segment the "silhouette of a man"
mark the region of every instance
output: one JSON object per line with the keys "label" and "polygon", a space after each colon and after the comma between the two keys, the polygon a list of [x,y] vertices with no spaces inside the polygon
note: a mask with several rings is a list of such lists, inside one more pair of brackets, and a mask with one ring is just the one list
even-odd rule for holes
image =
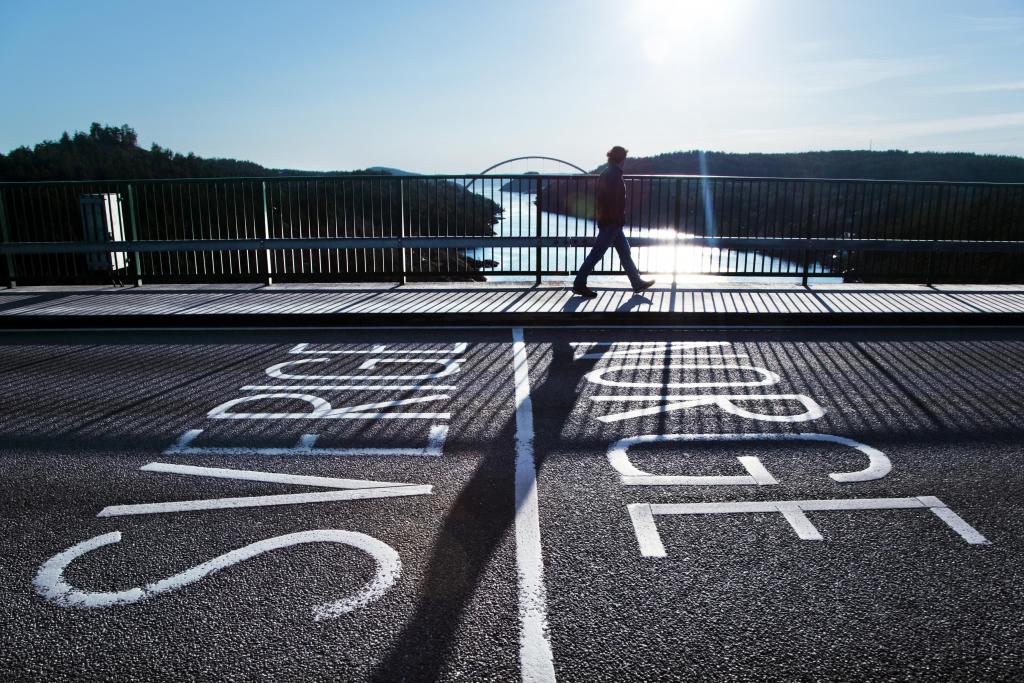
{"label": "silhouette of a man", "polygon": [[608,162],[607,169],[599,176],[597,192],[597,212],[598,236],[592,249],[585,259],[577,274],[572,287],[573,293],[586,298],[593,298],[597,296],[596,292],[587,287],[587,278],[610,246],[614,246],[618,254],[620,262],[630,282],[634,292],[640,292],[652,286],[656,281],[642,279],[630,253],[630,245],[622,230],[625,222],[626,192],[623,177],[623,165],[627,155],[627,150],[620,146],[614,146],[607,154]]}

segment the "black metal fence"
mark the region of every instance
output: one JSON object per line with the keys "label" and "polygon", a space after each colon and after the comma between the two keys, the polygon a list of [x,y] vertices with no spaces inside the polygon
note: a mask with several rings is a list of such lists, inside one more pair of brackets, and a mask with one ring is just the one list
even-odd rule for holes
{"label": "black metal fence", "polygon": [[[596,176],[527,174],[499,176],[401,176],[381,175],[33,183],[0,183],[0,251],[5,281],[28,283],[101,282],[115,276],[125,280],[162,282],[388,280],[570,274],[579,266],[595,232]],[[938,282],[971,281],[1020,281],[1024,276],[1024,184],[997,184],[678,176],[627,176],[626,230],[634,246],[634,257],[642,271],[661,273]],[[616,256],[608,254],[597,272],[617,272]]]}

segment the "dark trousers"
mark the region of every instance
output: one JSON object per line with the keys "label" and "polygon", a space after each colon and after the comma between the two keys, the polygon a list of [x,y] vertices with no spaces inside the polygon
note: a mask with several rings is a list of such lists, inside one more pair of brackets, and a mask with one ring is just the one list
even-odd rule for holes
{"label": "dark trousers", "polygon": [[631,257],[629,242],[624,234],[622,225],[608,224],[599,224],[596,242],[582,264],[574,281],[574,286],[585,286],[588,277],[609,247],[613,246],[618,254],[620,262],[632,286],[636,287],[641,280],[639,272]]}

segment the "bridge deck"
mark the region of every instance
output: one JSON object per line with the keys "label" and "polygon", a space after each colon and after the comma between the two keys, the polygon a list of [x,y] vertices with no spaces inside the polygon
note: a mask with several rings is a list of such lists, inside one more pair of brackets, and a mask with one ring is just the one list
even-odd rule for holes
{"label": "bridge deck", "polygon": [[1024,324],[1024,285],[935,285],[823,284],[815,285],[742,283],[658,286],[638,296],[622,286],[599,289],[598,299],[588,301],[571,295],[564,283],[533,285],[513,283],[416,283],[403,285],[369,284],[283,284],[268,286],[242,284],[198,285],[146,285],[140,288],[117,288],[102,286],[24,287],[0,292],[0,327],[178,324],[314,324],[337,325],[376,324],[574,324],[578,323],[781,324],[994,324]]}

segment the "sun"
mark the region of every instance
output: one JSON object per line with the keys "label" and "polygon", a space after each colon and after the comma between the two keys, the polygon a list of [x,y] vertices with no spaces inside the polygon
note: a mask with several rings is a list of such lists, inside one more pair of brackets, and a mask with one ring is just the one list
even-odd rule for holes
{"label": "sun", "polygon": [[652,62],[660,62],[697,51],[706,51],[730,39],[738,30],[749,0],[633,0],[632,7],[632,22],[637,28],[644,56]]}

